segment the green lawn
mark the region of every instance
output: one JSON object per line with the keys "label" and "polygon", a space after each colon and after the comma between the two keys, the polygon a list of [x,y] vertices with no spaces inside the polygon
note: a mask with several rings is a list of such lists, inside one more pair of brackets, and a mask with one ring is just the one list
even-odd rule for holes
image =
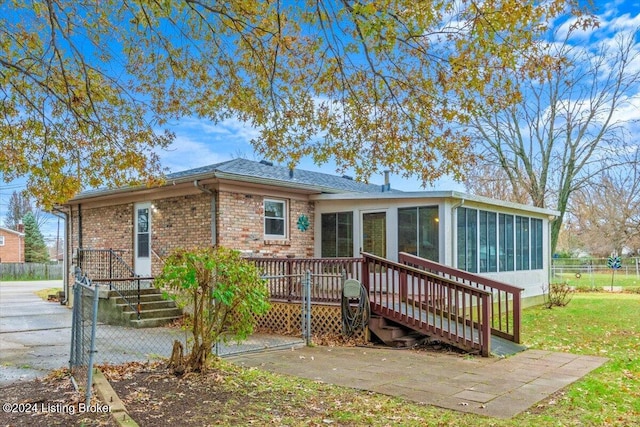
{"label": "green lawn", "polygon": [[[554,277],[554,281],[567,283],[572,286],[583,287],[589,287],[593,286],[598,287],[610,287],[612,283],[612,273],[595,273],[591,274],[587,273],[580,273],[580,277],[578,278],[575,273],[564,273],[562,274],[558,274]],[[613,275],[613,286],[628,287],[640,287],[640,278],[634,274],[626,274],[618,272]]]}
{"label": "green lawn", "polygon": [[[254,422],[256,414],[263,414],[265,422],[276,407],[281,414],[280,425],[301,425],[450,426],[532,426],[640,426],[640,294],[579,293],[575,295],[567,307],[548,309],[537,307],[524,310],[522,335],[525,344],[532,348],[608,357],[610,361],[587,376],[528,411],[510,420],[502,420],[460,413],[425,405],[416,404],[400,399],[323,384],[292,377],[271,374],[258,370],[244,370],[221,363],[233,379],[235,393],[252,395],[267,391],[272,398],[268,410],[257,401],[244,407],[243,414],[235,414],[234,423]],[[324,408],[321,414],[313,415],[302,409],[316,406]]]}

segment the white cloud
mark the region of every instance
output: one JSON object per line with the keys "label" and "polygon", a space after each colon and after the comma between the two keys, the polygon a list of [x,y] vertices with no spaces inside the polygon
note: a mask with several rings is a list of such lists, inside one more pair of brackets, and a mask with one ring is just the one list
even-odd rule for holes
{"label": "white cloud", "polygon": [[208,165],[231,159],[240,156],[252,157],[253,151],[250,140],[259,136],[258,131],[237,120],[227,119],[218,124],[214,124],[209,121],[187,118],[177,123],[171,130],[176,133],[176,138],[169,148],[159,153],[163,167],[169,168],[170,172],[175,172]]}

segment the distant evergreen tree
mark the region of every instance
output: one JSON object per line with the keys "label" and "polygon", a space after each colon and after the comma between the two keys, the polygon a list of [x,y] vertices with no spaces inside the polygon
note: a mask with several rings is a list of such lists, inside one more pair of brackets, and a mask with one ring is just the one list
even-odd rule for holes
{"label": "distant evergreen tree", "polygon": [[41,263],[45,263],[49,262],[49,256],[47,247],[44,241],[44,238],[40,230],[33,213],[29,212],[23,217],[23,219],[25,238],[24,240],[25,244],[25,262]]}

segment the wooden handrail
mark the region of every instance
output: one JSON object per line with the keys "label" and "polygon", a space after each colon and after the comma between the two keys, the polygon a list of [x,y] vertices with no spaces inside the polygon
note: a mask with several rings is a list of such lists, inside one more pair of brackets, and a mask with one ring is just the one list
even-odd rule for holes
{"label": "wooden handrail", "polygon": [[398,258],[400,263],[412,266],[477,288],[487,290],[491,293],[492,316],[491,327],[492,333],[520,344],[521,312],[521,298],[522,288],[451,267],[404,252],[400,252]]}
{"label": "wooden handrail", "polygon": [[468,350],[477,350],[484,356],[490,355],[491,335],[491,292],[411,266],[388,260],[372,254],[362,253],[364,259],[362,280],[369,293],[371,307],[371,311],[402,325]]}

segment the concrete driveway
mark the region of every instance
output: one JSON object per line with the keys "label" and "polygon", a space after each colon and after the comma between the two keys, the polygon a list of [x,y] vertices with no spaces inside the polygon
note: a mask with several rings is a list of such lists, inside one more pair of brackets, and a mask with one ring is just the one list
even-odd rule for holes
{"label": "concrete driveway", "polygon": [[35,295],[35,291],[55,287],[62,288],[62,280],[50,281],[0,282],[0,387],[21,380],[27,380],[45,376],[52,370],[68,366],[70,348],[72,311],[56,302],[48,302]]}
{"label": "concrete driveway", "polygon": [[[50,371],[69,366],[71,339],[72,310],[55,302],[48,302],[35,295],[37,290],[55,287],[62,288],[62,281],[37,281],[32,282],[0,282],[0,387],[23,380],[46,376]],[[185,332],[177,328],[169,328],[163,327],[140,329],[99,324],[96,333],[96,363],[118,364],[133,361],[143,362],[160,357],[169,357],[174,340],[181,340],[184,346],[187,338]],[[269,349],[297,347],[305,343],[301,338],[262,334],[254,334],[242,343],[219,343],[214,352],[221,357],[227,357],[234,354],[252,352]]]}

